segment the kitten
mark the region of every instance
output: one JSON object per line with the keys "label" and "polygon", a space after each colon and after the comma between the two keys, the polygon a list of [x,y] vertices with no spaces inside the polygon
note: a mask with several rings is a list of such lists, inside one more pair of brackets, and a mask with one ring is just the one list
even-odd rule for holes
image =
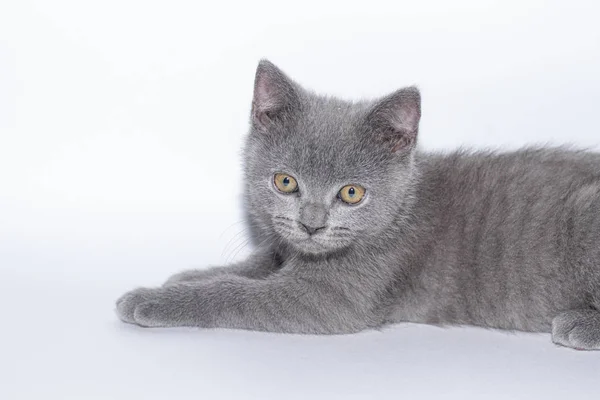
{"label": "kitten", "polygon": [[325,334],[350,333],[405,321],[434,324],[466,324],[495,328],[551,333],[556,344],[581,349],[600,349],[600,154],[556,149],[529,149],[502,155],[491,152],[432,154],[416,150],[421,98],[417,88],[405,88],[374,102],[349,102],[313,94],[299,86],[268,61],[260,61],[256,74],[250,128],[245,147],[245,202],[257,249],[248,259],[231,266],[182,272],[170,278],[163,287],[135,289],[117,300],[117,313],[123,321],[147,327],[189,326],[234,328],[278,332]]}

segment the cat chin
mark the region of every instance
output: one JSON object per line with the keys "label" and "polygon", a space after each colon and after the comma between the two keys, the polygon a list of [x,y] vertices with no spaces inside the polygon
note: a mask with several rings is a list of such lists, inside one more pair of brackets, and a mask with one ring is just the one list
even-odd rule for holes
{"label": "cat chin", "polygon": [[297,251],[302,254],[313,256],[325,255],[338,252],[344,249],[341,247],[333,247],[322,244],[311,239],[301,240],[303,241],[293,242],[290,243],[293,248]]}

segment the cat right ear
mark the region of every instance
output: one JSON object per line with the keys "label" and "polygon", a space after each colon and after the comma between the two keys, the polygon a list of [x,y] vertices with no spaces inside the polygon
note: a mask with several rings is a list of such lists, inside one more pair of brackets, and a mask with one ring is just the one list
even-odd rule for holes
{"label": "cat right ear", "polygon": [[268,60],[263,59],[259,63],[256,72],[254,86],[254,92],[252,106],[252,122],[259,128],[265,130],[282,117],[284,113],[288,111],[298,103],[298,99],[294,83],[278,68]]}
{"label": "cat right ear", "polygon": [[413,149],[416,143],[421,113],[421,99],[419,90],[415,87],[409,87],[401,89],[378,101],[368,114],[366,122],[370,129],[374,130],[378,138],[388,144],[392,152],[403,152]]}

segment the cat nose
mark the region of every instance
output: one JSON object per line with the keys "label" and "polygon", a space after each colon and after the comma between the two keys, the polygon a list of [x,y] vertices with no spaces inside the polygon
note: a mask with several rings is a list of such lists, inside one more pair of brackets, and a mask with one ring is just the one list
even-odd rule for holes
{"label": "cat nose", "polygon": [[309,235],[312,235],[316,233],[316,232],[325,228],[325,226],[313,227],[300,222],[300,224],[305,230]]}
{"label": "cat nose", "polygon": [[324,204],[312,202],[308,202],[302,206],[298,220],[300,224],[305,230],[305,231],[311,235],[315,234],[319,230],[325,228],[327,220],[327,210]]}

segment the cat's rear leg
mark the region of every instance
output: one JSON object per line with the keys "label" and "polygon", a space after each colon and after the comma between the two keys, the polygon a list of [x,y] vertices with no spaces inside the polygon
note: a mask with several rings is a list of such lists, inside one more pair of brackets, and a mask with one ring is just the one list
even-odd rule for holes
{"label": "cat's rear leg", "polygon": [[562,312],[553,319],[552,324],[552,338],[553,342],[559,345],[573,348],[581,350],[600,350],[600,312],[593,309],[586,309],[584,310],[573,310]]}

